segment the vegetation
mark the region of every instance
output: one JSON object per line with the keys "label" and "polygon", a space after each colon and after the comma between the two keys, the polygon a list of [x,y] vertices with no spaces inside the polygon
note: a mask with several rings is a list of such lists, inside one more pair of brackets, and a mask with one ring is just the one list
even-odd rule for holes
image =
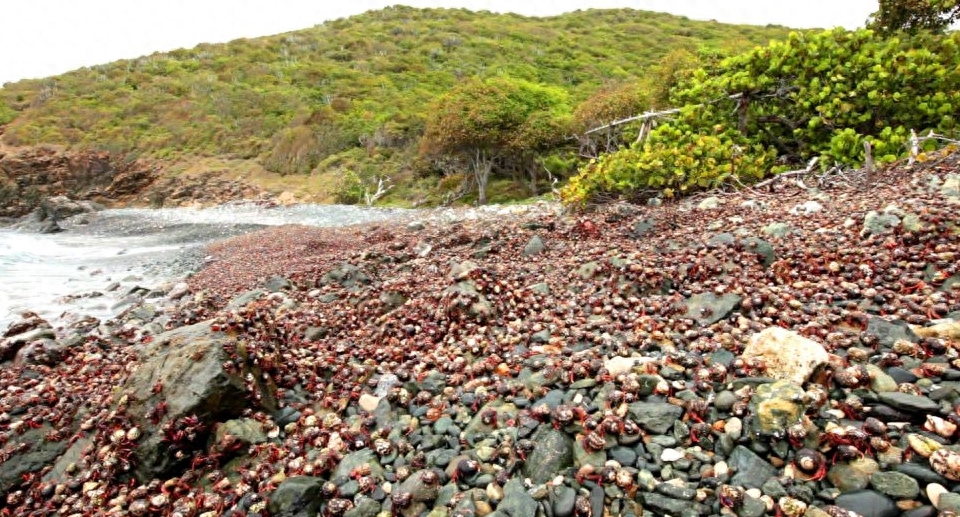
{"label": "vegetation", "polygon": [[960,0],[879,0],[879,10],[872,15],[869,26],[883,36],[887,36],[902,32],[914,34],[924,31],[941,33],[947,29],[955,22],[960,19]]}
{"label": "vegetation", "polygon": [[465,82],[439,98],[432,109],[420,146],[425,154],[441,158],[455,157],[466,163],[478,189],[478,203],[485,205],[487,184],[495,167],[504,168],[512,165],[523,170],[537,170],[526,159],[540,151],[555,148],[564,138],[569,116],[567,94],[562,88],[543,86],[521,80],[499,77],[486,80],[475,79]]}
{"label": "vegetation", "polygon": [[[459,158],[462,147],[447,147],[452,153],[445,162],[422,141],[432,105],[440,97],[449,100],[469,85],[490,84],[521,85],[525,92],[548,91],[561,104],[550,106],[549,113],[573,112],[581,128],[610,114],[619,115],[666,100],[667,90],[643,86],[649,97],[631,97],[641,81],[662,85],[681,78],[692,62],[707,56],[730,55],[787,35],[785,28],[727,25],[629,9],[580,11],[546,19],[451,9],[393,7],[276,36],[210,44],[77,70],[57,77],[6,84],[0,91],[0,124],[7,123],[3,139],[13,145],[59,144],[167,160],[170,169],[189,169],[209,160],[254,162],[287,180],[269,180],[271,184],[303,184],[295,176],[312,175],[320,190],[338,198],[357,202],[386,175],[396,186],[381,200],[389,203],[440,202],[471,173]],[[564,171],[574,163],[569,153],[543,148],[510,163],[498,159],[491,180],[513,182],[490,190],[523,198],[538,191],[537,170]],[[529,123],[555,123],[550,117],[529,119]]]}
{"label": "vegetation", "polygon": [[960,100],[960,75],[955,72],[960,59],[960,33],[938,36],[927,33],[883,39],[870,30],[846,31],[837,29],[816,34],[791,33],[788,38],[723,61],[716,69],[698,69],[671,92],[671,103],[684,107],[673,120],[653,130],[645,141],[589,162],[562,192],[566,200],[577,203],[613,196],[636,197],[655,189],[669,195],[736,182],[747,183],[818,157],[824,166],[863,164],[867,141],[879,163],[893,161],[907,153],[911,130],[955,136],[959,130],[955,116]]}

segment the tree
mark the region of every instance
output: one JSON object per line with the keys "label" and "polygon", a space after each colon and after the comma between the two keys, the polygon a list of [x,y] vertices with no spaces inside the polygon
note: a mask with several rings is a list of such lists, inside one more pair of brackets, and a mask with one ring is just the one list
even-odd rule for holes
{"label": "tree", "polygon": [[456,157],[467,163],[478,189],[478,203],[486,204],[486,188],[491,175],[500,162],[509,156],[545,149],[565,136],[558,128],[563,126],[557,122],[569,114],[566,92],[560,88],[545,86],[516,79],[499,77],[485,80],[475,78],[467,81],[439,98],[430,111],[420,145],[421,154],[430,157]]}
{"label": "tree", "polygon": [[877,12],[873,13],[868,21],[868,27],[874,30],[883,36],[889,36],[901,31],[913,34],[923,31],[942,33],[960,18],[960,0],[879,0],[879,8]]}

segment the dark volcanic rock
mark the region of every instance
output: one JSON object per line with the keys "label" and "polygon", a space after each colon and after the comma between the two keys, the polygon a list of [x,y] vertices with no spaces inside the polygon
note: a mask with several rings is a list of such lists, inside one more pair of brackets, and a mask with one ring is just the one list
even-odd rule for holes
{"label": "dark volcanic rock", "polygon": [[[29,444],[29,447],[22,451],[13,453],[4,461],[0,470],[0,493],[5,494],[22,483],[24,475],[40,471],[45,467],[52,464],[54,460],[66,451],[70,444],[67,440],[52,442],[44,439],[45,435],[53,429],[48,424],[39,428],[27,430],[23,435],[15,437],[17,442]],[[63,433],[68,435],[72,430],[69,429],[60,429]]]}
{"label": "dark volcanic rock", "polygon": [[718,297],[715,293],[710,292],[692,296],[683,303],[686,305],[686,317],[693,319],[701,326],[708,326],[729,316],[740,304],[742,297],[734,294],[727,294]]}
{"label": "dark volcanic rock", "polygon": [[[142,479],[148,480],[174,471],[185,462],[175,457],[175,451],[165,439],[162,427],[151,422],[150,414],[163,422],[185,422],[187,417],[196,417],[199,424],[196,443],[180,445],[187,449],[200,445],[216,423],[240,416],[245,409],[259,407],[270,412],[276,410],[275,387],[254,383],[260,395],[259,404],[254,403],[248,396],[244,378],[248,372],[255,379],[260,379],[258,372],[244,364],[241,369],[229,373],[222,366],[230,361],[230,355],[224,347],[233,348],[239,356],[243,356],[242,344],[226,334],[212,331],[210,322],[202,322],[158,335],[142,352],[144,362],[128,379],[120,391],[129,397],[127,412],[143,432],[134,453],[136,461],[136,474]],[[157,415],[158,404],[165,404],[165,409]]]}
{"label": "dark volcanic rock", "polygon": [[521,480],[517,478],[513,478],[508,481],[504,487],[504,497],[497,507],[497,511],[512,517],[526,517],[536,515],[538,507],[537,502],[527,493]]}
{"label": "dark volcanic rock", "polygon": [[875,491],[869,490],[860,490],[843,494],[838,497],[836,501],[837,506],[854,512],[864,517],[894,517],[900,514],[899,510],[891,499]]}
{"label": "dark volcanic rock", "polygon": [[731,484],[744,486],[750,488],[759,488],[770,478],[776,475],[777,469],[752,451],[743,446],[737,446],[730,455],[727,461],[730,467],[735,470],[735,474],[731,480]]}
{"label": "dark volcanic rock", "polygon": [[897,341],[902,339],[912,342],[919,342],[919,338],[910,328],[905,322],[899,320],[891,322],[879,317],[870,317],[868,321],[866,332],[877,337],[881,346],[890,347]]}
{"label": "dark volcanic rock", "polygon": [[896,409],[912,413],[934,412],[939,408],[938,404],[926,397],[904,393],[896,392],[884,392],[877,395],[880,401]]}
{"label": "dark volcanic rock", "polygon": [[299,476],[285,479],[270,496],[268,507],[271,515],[278,517],[315,517],[321,502],[320,492],[323,481],[320,477]]}
{"label": "dark volcanic rock", "polygon": [[629,404],[628,409],[630,416],[643,428],[652,433],[659,434],[663,434],[672,429],[674,422],[682,416],[683,410],[681,407],[667,403],[658,403],[637,402]]}
{"label": "dark volcanic rock", "polygon": [[522,468],[524,476],[530,478],[534,484],[543,484],[573,465],[573,439],[565,432],[541,425],[531,439],[536,444],[533,452],[529,454]]}
{"label": "dark volcanic rock", "polygon": [[337,285],[347,288],[355,288],[361,285],[366,285],[371,283],[370,277],[357,266],[349,263],[344,263],[323,275],[318,282],[318,285]]}

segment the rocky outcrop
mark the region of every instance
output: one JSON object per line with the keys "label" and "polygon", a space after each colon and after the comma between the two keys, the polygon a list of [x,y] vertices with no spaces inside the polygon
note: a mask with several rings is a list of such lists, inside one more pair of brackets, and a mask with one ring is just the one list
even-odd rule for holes
{"label": "rocky outcrop", "polygon": [[[243,199],[265,199],[268,195],[257,187],[223,176],[219,171],[208,171],[188,176],[164,176],[161,166],[142,160],[132,160],[103,151],[75,151],[59,150],[49,147],[26,147],[9,149],[0,153],[0,219],[21,217],[39,209],[45,210],[41,202],[46,199],[64,195],[77,202],[93,201],[110,206],[145,205],[160,206],[210,205]],[[47,224],[48,231],[57,231],[54,226]],[[60,220],[56,213],[52,221]],[[40,217],[41,222],[48,217]]]}
{"label": "rocky outcrop", "polygon": [[217,423],[237,418],[246,408],[276,410],[275,387],[257,381],[262,377],[243,360],[242,346],[225,333],[214,331],[209,321],[158,334],[140,355],[145,362],[128,378],[121,391],[128,399],[127,412],[143,432],[134,452],[139,478],[147,480],[170,473],[183,463],[183,457],[189,459],[189,452],[204,445]]}
{"label": "rocky outcrop", "polygon": [[37,208],[42,208],[41,203],[43,199],[56,196],[68,196],[74,199],[86,201],[92,200],[106,202],[120,201],[125,195],[143,191],[156,180],[160,172],[157,167],[138,161],[123,161],[107,152],[89,151],[63,151],[45,147],[31,147],[12,151],[0,157],[0,204],[0,216],[17,217],[22,216]]}

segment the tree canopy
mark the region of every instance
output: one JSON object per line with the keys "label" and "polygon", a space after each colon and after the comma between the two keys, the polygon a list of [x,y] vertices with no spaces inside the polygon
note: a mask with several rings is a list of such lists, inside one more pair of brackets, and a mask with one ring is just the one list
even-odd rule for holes
{"label": "tree canopy", "polygon": [[484,80],[477,78],[470,79],[439,98],[430,110],[420,146],[423,155],[435,157],[451,155],[459,157],[469,168],[478,187],[478,203],[486,203],[486,188],[490,175],[510,155],[520,155],[547,148],[565,137],[563,128],[567,123],[570,109],[565,91],[561,88],[542,85],[514,78],[498,77]]}
{"label": "tree canopy", "polygon": [[902,32],[916,34],[922,31],[941,33],[947,29],[960,18],[960,0],[879,0],[879,8],[871,17],[867,25],[881,35],[887,36]]}

